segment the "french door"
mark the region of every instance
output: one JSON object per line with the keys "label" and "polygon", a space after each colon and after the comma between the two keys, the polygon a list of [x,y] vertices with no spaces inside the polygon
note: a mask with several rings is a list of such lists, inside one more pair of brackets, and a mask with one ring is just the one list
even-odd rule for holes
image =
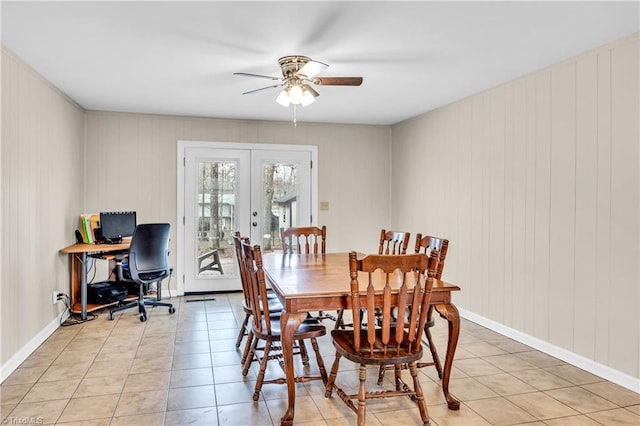
{"label": "french door", "polygon": [[178,147],[183,159],[183,189],[178,191],[183,213],[183,222],[178,240],[183,255],[179,262],[184,293],[194,293],[235,290],[241,290],[232,236],[237,231],[250,238],[252,244],[260,244],[263,252],[280,251],[279,227],[306,226],[313,224],[312,214],[315,210],[315,174],[311,171],[317,148],[308,146],[232,144],[226,143],[196,143],[181,142]]}

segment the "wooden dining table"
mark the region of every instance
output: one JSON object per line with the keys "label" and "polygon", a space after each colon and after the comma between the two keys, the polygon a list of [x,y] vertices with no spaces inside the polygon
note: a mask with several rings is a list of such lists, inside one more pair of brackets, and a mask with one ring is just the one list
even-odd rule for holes
{"label": "wooden dining table", "polygon": [[[263,269],[267,280],[283,307],[281,318],[281,341],[288,396],[288,408],[281,420],[282,425],[293,425],[295,405],[295,382],[293,352],[293,334],[310,311],[351,309],[350,283],[348,253],[344,253],[310,254],[293,254],[271,253],[263,255]],[[448,321],[448,339],[446,356],[443,370],[442,387],[449,409],[455,410],[459,409],[459,402],[449,394],[449,381],[460,328],[459,312],[451,300],[451,292],[461,290],[458,286],[437,279],[432,288],[431,303],[439,314]],[[384,283],[379,283],[382,291]]]}

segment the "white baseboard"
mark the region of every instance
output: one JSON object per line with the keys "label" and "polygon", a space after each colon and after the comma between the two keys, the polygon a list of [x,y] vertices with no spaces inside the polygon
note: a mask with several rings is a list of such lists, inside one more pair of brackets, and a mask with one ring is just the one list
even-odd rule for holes
{"label": "white baseboard", "polygon": [[55,332],[62,322],[66,320],[69,316],[68,310],[64,310],[51,322],[18,351],[4,364],[0,366],[0,384],[4,381],[50,336]]}
{"label": "white baseboard", "polygon": [[503,335],[575,366],[630,390],[640,394],[640,379],[614,369],[557,346],[504,325],[471,312],[464,309],[458,308],[461,317],[485,327]]}

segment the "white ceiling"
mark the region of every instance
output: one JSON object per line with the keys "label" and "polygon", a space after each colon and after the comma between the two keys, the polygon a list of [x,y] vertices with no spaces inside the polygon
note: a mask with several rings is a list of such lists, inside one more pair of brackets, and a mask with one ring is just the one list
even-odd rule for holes
{"label": "white ceiling", "polygon": [[278,88],[242,96],[242,92],[270,85],[270,80],[233,76],[234,71],[280,76],[277,58],[287,55],[304,55],[331,65],[321,76],[363,76],[362,87],[315,87],[321,95],[313,105],[297,110],[299,121],[390,125],[539,69],[639,30],[639,1],[613,2],[313,2],[23,2],[2,1],[2,43],[23,60],[86,109],[226,118],[270,120],[291,120],[294,112],[275,103]]}

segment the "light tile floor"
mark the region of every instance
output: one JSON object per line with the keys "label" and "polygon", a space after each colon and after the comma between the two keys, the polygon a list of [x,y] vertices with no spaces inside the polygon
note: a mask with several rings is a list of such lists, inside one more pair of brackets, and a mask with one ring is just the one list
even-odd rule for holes
{"label": "light tile floor", "polygon": [[[259,402],[251,401],[257,369],[253,367],[246,378],[242,376],[239,361],[241,354],[235,347],[235,336],[243,318],[240,293],[205,296],[216,300],[188,302],[189,297],[172,298],[177,313],[171,315],[162,307],[150,309],[148,321],[141,323],[135,310],[120,312],[112,322],[103,311],[96,320],[57,329],[0,387],[0,424],[134,425],[278,425],[286,406],[286,386],[265,384]],[[420,375],[433,425],[640,425],[640,395],[463,319],[449,390],[462,401],[460,411],[447,410],[440,386],[434,367],[421,368]],[[318,425],[355,425],[355,416],[335,394],[331,399],[325,399],[322,384],[316,381],[297,385],[295,424]],[[408,399],[392,398],[368,403],[367,425],[414,425],[421,424],[417,407]],[[337,380],[353,386],[357,383],[356,367],[343,359]],[[433,331],[441,357],[446,349],[446,324],[439,317]],[[329,369],[334,359],[334,351],[328,334],[319,342],[325,363]],[[281,374],[275,362],[268,374]],[[374,387],[377,372],[374,368],[369,374]],[[304,368],[298,360],[296,368]]]}

